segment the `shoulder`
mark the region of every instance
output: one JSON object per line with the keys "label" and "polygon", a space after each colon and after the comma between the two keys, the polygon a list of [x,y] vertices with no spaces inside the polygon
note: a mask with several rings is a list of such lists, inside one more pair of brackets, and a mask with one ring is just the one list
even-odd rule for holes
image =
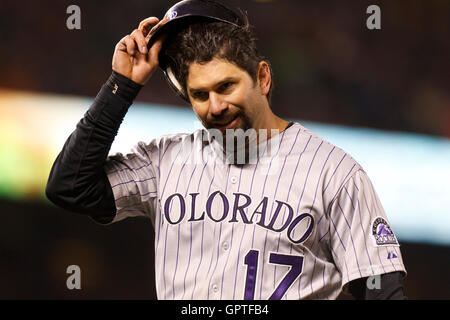
{"label": "shoulder", "polygon": [[337,170],[341,170],[349,166],[361,169],[359,164],[351,155],[341,148],[331,143],[327,140],[313,131],[304,126],[299,123],[294,123],[289,129],[288,139],[292,139],[295,135],[296,142],[305,145],[305,151],[308,150],[316,152],[320,160],[324,161],[327,168],[336,168]]}
{"label": "shoulder", "polygon": [[185,148],[184,149],[192,147],[194,145],[203,141],[208,141],[206,131],[203,129],[199,129],[195,131],[190,133],[180,133],[164,135],[152,141],[149,145],[153,148],[157,148],[161,152],[166,152],[171,149]]}
{"label": "shoulder", "polygon": [[127,154],[117,153],[113,154],[108,157],[108,160],[124,161],[138,158],[141,160],[154,160],[155,158],[159,158],[164,154],[171,149],[178,148],[181,146],[190,146],[196,141],[202,140],[203,130],[199,129],[191,133],[177,133],[164,135],[146,142],[142,141],[137,142],[131,150]]}
{"label": "shoulder", "polygon": [[323,195],[326,200],[331,201],[344,184],[358,171],[364,171],[361,166],[351,155],[341,148],[331,143],[316,133],[309,129],[298,123],[296,123],[291,127],[293,132],[299,131],[303,141],[308,141],[308,146],[307,148],[314,158],[315,166],[315,170],[320,170],[321,179],[321,184]]}
{"label": "shoulder", "polygon": [[190,133],[179,133],[163,135],[158,138],[154,139],[148,143],[142,142],[137,142],[137,147],[147,149],[147,150],[151,149],[152,151],[156,150],[159,152],[165,152],[169,149],[182,146],[180,145],[190,145],[194,143],[203,139],[204,131],[206,130],[199,129],[195,131]]}

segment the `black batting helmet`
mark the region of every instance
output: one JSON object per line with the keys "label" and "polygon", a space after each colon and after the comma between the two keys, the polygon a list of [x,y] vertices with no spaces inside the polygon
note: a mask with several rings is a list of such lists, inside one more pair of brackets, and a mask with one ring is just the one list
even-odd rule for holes
{"label": "black batting helmet", "polygon": [[[174,34],[179,30],[190,24],[200,21],[218,21],[228,23],[240,27],[245,26],[245,20],[241,13],[231,9],[215,1],[207,0],[184,0],[177,3],[166,12],[164,17],[170,20],[158,29],[151,37],[148,44],[149,50],[156,38],[163,34]],[[189,99],[186,92],[184,92],[183,88],[178,81],[168,63],[168,58],[165,54],[164,43],[159,55],[159,66],[162,69],[169,84],[176,94],[189,103]]]}

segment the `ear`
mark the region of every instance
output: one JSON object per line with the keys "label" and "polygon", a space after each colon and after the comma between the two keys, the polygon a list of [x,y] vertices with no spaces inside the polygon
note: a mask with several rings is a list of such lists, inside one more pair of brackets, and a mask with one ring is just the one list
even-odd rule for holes
{"label": "ear", "polygon": [[265,61],[261,61],[258,66],[257,75],[258,83],[260,87],[262,95],[266,95],[269,93],[271,85],[272,80],[271,77],[271,72],[269,64]]}

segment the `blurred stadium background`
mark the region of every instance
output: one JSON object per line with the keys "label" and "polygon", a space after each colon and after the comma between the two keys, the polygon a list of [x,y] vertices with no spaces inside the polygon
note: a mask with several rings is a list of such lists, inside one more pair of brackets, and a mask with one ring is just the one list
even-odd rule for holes
{"label": "blurred stadium background", "polygon": [[[408,273],[405,283],[406,294],[412,299],[450,299],[450,239],[450,61],[450,4],[449,0],[374,1],[288,0],[230,1],[225,2],[245,9],[256,29],[261,50],[273,64],[275,84],[272,108],[279,116],[298,121],[347,151],[362,164],[371,178],[398,237]],[[66,139],[89,106],[111,71],[111,60],[114,47],[121,37],[135,28],[140,20],[151,15],[161,16],[175,1],[86,1],[45,0],[41,2],[1,0],[0,8],[0,299],[154,299],[153,230],[149,220],[134,218],[106,227],[98,225],[88,218],[59,209],[46,200],[44,190],[51,165]],[[124,122],[111,151],[126,152],[138,141],[173,132],[191,131],[201,126],[188,105],[173,95],[158,71],[140,94]],[[74,263],[82,269],[82,290],[69,291],[66,287],[66,268]],[[366,29],[366,7],[371,4],[380,5],[382,30]],[[68,30],[66,9],[71,3],[81,7],[81,30]]]}

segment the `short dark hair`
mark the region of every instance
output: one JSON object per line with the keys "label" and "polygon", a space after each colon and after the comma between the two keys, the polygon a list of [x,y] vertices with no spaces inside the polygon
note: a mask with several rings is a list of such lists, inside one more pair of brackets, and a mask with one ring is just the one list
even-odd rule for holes
{"label": "short dark hair", "polygon": [[[190,24],[173,35],[168,37],[165,42],[163,50],[168,59],[168,64],[187,96],[186,84],[190,63],[206,63],[216,58],[224,59],[236,65],[247,72],[256,84],[258,64],[262,61],[266,61],[270,65],[269,61],[259,53],[256,43],[257,40],[248,21],[247,15],[244,15],[245,19],[245,25],[239,26],[223,22],[211,21],[201,21]],[[267,97],[270,104],[273,86],[271,83],[271,87]]]}

